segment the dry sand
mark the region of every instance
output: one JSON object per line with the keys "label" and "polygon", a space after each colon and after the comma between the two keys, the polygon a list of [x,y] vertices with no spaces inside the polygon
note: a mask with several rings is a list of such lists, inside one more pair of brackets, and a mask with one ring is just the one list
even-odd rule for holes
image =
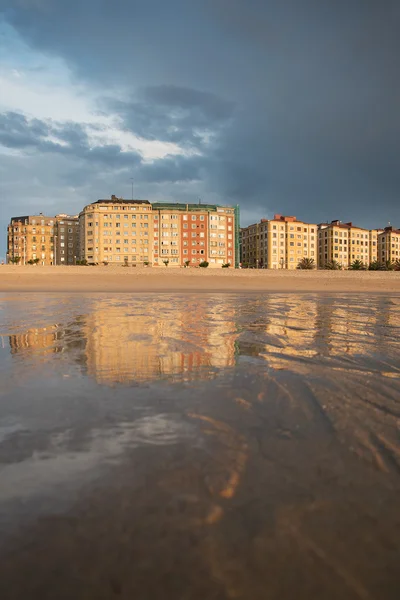
{"label": "dry sand", "polygon": [[314,271],[293,271],[214,269],[155,267],[115,267],[111,266],[87,267],[76,266],[64,267],[50,267],[1,265],[0,270],[0,292],[137,292],[254,292],[259,291],[290,292],[335,292],[400,293],[400,272]]}

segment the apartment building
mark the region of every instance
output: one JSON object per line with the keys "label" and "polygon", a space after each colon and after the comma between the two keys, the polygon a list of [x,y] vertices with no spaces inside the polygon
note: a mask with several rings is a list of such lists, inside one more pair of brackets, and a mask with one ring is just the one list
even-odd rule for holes
{"label": "apartment building", "polygon": [[384,263],[387,261],[393,261],[400,260],[400,230],[396,229],[391,226],[389,226],[383,229],[385,230],[380,230],[378,234],[378,262]]}
{"label": "apartment building", "polygon": [[78,215],[72,216],[64,214],[59,214],[55,216],[56,224],[54,238],[54,264],[59,265],[74,265],[80,257],[80,240],[79,219]]}
{"label": "apartment building", "polygon": [[377,255],[377,248],[378,230],[369,230],[355,226],[352,222],[344,223],[338,220],[335,220],[330,223],[323,223],[318,226],[318,244],[319,264],[322,268],[329,262],[336,261],[345,269],[349,267],[355,260],[361,261],[364,265],[368,265]]}
{"label": "apartment building", "polygon": [[146,264],[157,266],[184,266],[187,260],[191,266],[197,266],[203,261],[209,262],[209,267],[219,267],[228,262],[234,267],[236,258],[235,233],[235,208],[212,205],[168,203],[151,203],[146,200],[126,200],[112,196],[110,200],[100,200],[85,207],[79,216],[80,228],[80,257],[90,263],[110,263],[135,265]]}
{"label": "apartment building", "polygon": [[124,200],[113,195],[110,199],[101,200],[85,206],[79,217],[80,241],[80,258],[85,260],[89,263],[140,264],[152,264],[154,259],[153,249],[154,245],[154,231],[152,209],[150,202],[146,200]]}
{"label": "apartment building", "polygon": [[19,261],[19,264],[24,265],[31,261],[38,261],[38,264],[46,266],[54,264],[54,235],[56,224],[56,218],[43,215],[41,212],[37,216],[26,216],[12,217],[8,226],[7,234],[7,262]]}
{"label": "apartment building", "polygon": [[[228,263],[232,266],[236,266],[239,260],[238,243],[236,236],[236,209],[232,207],[223,207],[215,205],[167,203],[153,203],[154,236],[158,227],[158,235],[154,242],[154,264],[162,264],[168,260],[171,266],[182,266],[187,262],[192,266],[197,266],[203,261],[207,261],[212,269]],[[155,243],[158,238],[158,249]]]}
{"label": "apartment building", "polygon": [[272,220],[262,218],[260,222],[241,229],[241,258],[243,265],[256,268],[283,269],[296,269],[299,262],[304,258],[312,258],[317,265],[317,225],[300,221],[295,217],[276,214]]}

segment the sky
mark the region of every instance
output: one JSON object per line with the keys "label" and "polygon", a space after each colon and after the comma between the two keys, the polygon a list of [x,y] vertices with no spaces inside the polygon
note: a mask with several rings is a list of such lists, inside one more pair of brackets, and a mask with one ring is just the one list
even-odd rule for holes
{"label": "sky", "polygon": [[6,224],[12,216],[31,214],[78,213],[86,203],[115,195],[127,198],[133,197],[152,200],[240,204],[242,226],[281,213],[312,222],[340,219],[365,227],[383,227],[390,223],[400,228],[400,35],[400,2],[393,0],[190,0],[0,0],[0,229],[0,258],[4,258]]}

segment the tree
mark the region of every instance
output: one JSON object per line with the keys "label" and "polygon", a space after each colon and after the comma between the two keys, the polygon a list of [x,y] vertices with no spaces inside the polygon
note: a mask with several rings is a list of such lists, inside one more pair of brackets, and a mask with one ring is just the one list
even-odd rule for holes
{"label": "tree", "polygon": [[168,267],[169,263],[169,259],[164,259],[163,262],[166,267]]}
{"label": "tree", "polygon": [[376,260],[374,261],[372,261],[369,265],[368,270],[375,271],[382,270],[382,266],[380,262]]}
{"label": "tree", "polygon": [[302,270],[311,270],[315,268],[315,264],[314,260],[315,259],[303,257],[299,262],[297,266],[297,269]]}
{"label": "tree", "polygon": [[199,267],[206,268],[209,266],[209,262],[208,262],[204,260],[203,261],[199,263]]}
{"label": "tree", "polygon": [[366,267],[362,261],[358,259],[355,259],[351,264],[349,268],[352,270],[365,270],[366,268]]}
{"label": "tree", "polygon": [[341,270],[342,268],[341,264],[337,261],[336,260],[332,260],[325,263],[325,265],[323,268],[323,269],[328,270]]}
{"label": "tree", "polygon": [[394,263],[390,260],[386,260],[384,264],[384,270],[389,271],[391,271],[395,269]]}
{"label": "tree", "polygon": [[396,271],[400,271],[400,259],[396,259],[393,264],[394,266],[394,270]]}
{"label": "tree", "polygon": [[14,264],[19,264],[20,260],[21,262],[21,258],[22,257],[16,256],[12,258],[10,258],[10,262]]}
{"label": "tree", "polygon": [[187,268],[188,268],[190,264],[190,259],[189,261],[188,259],[184,261],[184,267]]}

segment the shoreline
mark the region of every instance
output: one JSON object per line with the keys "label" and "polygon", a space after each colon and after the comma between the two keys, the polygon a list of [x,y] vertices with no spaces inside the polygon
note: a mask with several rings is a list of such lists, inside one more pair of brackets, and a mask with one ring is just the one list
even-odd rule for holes
{"label": "shoreline", "polygon": [[17,293],[136,293],[191,293],[195,294],[214,293],[276,292],[283,293],[311,293],[315,292],[336,293],[353,293],[400,294],[400,272],[348,271],[281,271],[245,269],[241,270],[193,269],[186,269],[143,267],[129,268],[109,266],[103,267],[61,266],[52,267],[1,265],[0,270],[0,293],[8,292]]}

